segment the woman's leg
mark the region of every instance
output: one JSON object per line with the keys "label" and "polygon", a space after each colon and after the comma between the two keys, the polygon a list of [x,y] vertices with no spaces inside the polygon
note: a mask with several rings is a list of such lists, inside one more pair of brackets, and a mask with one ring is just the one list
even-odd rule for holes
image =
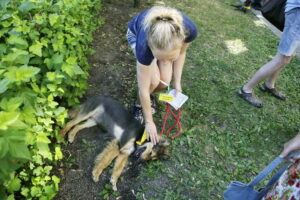
{"label": "woman's leg", "polygon": [[285,56],[279,53],[277,53],[275,57],[273,59],[258,70],[246,85],[243,86],[243,91],[246,93],[252,93],[253,89],[258,83],[267,78],[269,78],[269,82],[271,79],[271,84],[272,82],[275,84],[276,79],[278,76],[283,67],[290,62],[291,58],[290,56]]}
{"label": "woman's leg", "polygon": [[173,67],[173,63],[168,61],[167,62],[163,61],[156,61],[157,65],[158,66],[154,68],[152,76],[153,77],[152,80],[153,80],[151,85],[153,85],[153,87],[151,87],[151,93],[154,93],[163,90],[169,86],[166,84],[170,84],[170,83],[172,79]]}

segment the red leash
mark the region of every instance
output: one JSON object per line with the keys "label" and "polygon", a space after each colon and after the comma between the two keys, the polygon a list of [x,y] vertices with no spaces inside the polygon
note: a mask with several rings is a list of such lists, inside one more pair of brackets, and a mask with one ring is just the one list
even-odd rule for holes
{"label": "red leash", "polygon": [[[173,111],[171,107],[167,102],[166,105],[166,112],[163,120],[163,124],[161,132],[161,136],[164,133],[166,125],[167,118],[170,112],[171,114],[176,121],[175,122],[166,132],[166,136],[170,138],[175,138],[180,135],[182,130],[182,126],[180,121],[180,117],[181,111],[182,110],[178,109],[178,114],[176,115]],[[169,134],[177,125],[178,127],[178,132],[174,135],[169,135]]]}

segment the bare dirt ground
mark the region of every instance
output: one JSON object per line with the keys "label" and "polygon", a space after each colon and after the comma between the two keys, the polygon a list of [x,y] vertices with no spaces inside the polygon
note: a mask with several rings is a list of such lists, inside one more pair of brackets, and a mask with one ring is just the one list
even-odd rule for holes
{"label": "bare dirt ground", "polygon": [[[100,15],[106,21],[94,34],[94,41],[92,47],[96,53],[89,57],[89,61],[91,66],[89,82],[90,87],[86,94],[85,98],[94,95],[102,95],[111,96],[119,100],[127,106],[133,103],[136,89],[135,64],[135,59],[127,43],[126,37],[127,25],[130,19],[143,9],[143,7],[133,8],[133,1],[109,0],[111,1],[104,1]],[[102,174],[98,183],[94,183],[91,177],[91,173],[96,155],[99,154],[105,145],[104,132],[96,127],[84,130],[78,133],[73,144],[69,144],[64,147],[64,159],[60,165],[59,171],[61,180],[59,192],[55,199],[58,200],[81,200],[104,199],[104,195],[99,193],[109,185],[112,165]],[[138,174],[138,169],[129,169],[122,175],[118,185],[118,193],[114,195],[114,199],[131,200],[137,199],[131,190],[140,184],[135,178]]]}

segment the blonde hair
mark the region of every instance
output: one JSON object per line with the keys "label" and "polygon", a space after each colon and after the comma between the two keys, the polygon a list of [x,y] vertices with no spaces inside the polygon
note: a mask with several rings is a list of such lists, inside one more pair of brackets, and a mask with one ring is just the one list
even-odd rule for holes
{"label": "blonde hair", "polygon": [[150,9],[148,13],[145,17],[143,23],[145,30],[147,33],[148,40],[148,44],[150,48],[156,48],[162,50],[168,49],[175,46],[181,46],[184,41],[185,37],[185,32],[183,22],[183,18],[179,11],[173,8],[160,6],[155,6]]}

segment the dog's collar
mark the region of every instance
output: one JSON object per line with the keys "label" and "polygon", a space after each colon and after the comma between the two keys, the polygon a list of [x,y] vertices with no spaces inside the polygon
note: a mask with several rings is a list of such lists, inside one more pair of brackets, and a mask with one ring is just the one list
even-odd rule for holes
{"label": "dog's collar", "polygon": [[147,140],[147,137],[146,130],[144,130],[143,134],[140,140],[135,142],[137,143],[136,144],[140,146],[141,145]]}

